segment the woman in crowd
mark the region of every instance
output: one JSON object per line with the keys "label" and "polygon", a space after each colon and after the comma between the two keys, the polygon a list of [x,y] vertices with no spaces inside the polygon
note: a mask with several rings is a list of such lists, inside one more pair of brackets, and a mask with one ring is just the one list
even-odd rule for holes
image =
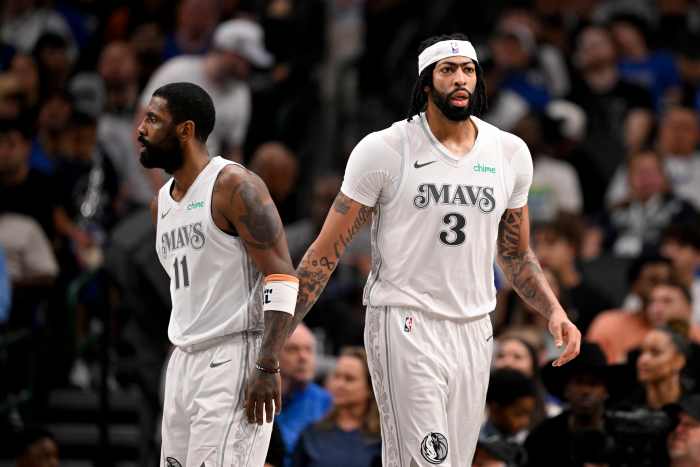
{"label": "woman in crowd", "polygon": [[641,351],[636,363],[638,380],[644,388],[644,404],[648,409],[657,410],[669,404],[676,403],[682,395],[681,373],[685,366],[689,343],[685,337],[668,327],[662,327],[650,331],[644,339],[641,347]]}
{"label": "woman in crowd", "polygon": [[342,351],[335,368],[328,380],[327,387],[333,397],[333,407],[326,418],[303,432],[297,445],[294,463],[294,467],[369,467],[380,465],[381,451],[379,414],[372,388],[365,350],[359,347],[349,347]]}

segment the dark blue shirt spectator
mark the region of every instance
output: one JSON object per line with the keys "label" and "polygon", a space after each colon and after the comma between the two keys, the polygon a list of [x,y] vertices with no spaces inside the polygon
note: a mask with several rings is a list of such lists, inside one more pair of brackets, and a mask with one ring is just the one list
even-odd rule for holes
{"label": "dark blue shirt spectator", "polygon": [[337,427],[327,430],[316,427],[311,427],[302,434],[298,444],[294,460],[294,467],[365,467],[372,466],[381,455],[381,443],[379,437],[369,437],[361,432],[361,430],[343,431]]}
{"label": "dark blue shirt spectator", "polygon": [[331,407],[332,401],[330,394],[324,389],[314,383],[310,383],[303,389],[294,391],[282,401],[283,411],[276,418],[286,449],[285,464],[288,467],[292,465],[292,453],[303,430],[326,415]]}

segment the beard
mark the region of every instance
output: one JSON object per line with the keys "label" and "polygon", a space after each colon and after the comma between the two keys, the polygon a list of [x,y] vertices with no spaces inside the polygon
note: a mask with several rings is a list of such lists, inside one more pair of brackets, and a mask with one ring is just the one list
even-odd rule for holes
{"label": "beard", "polygon": [[161,168],[169,174],[171,174],[182,166],[184,162],[184,153],[176,136],[173,132],[157,144],[152,143],[139,136],[138,139],[144,146],[140,154],[140,162],[146,168]]}
{"label": "beard", "polygon": [[[447,119],[452,121],[459,122],[467,120],[471,115],[473,103],[473,94],[465,89],[459,89],[446,94],[442,94],[434,88],[430,88],[430,95],[434,103]],[[458,107],[451,104],[450,101],[453,95],[460,91],[466,91],[469,96],[469,102],[467,106],[463,107]]]}

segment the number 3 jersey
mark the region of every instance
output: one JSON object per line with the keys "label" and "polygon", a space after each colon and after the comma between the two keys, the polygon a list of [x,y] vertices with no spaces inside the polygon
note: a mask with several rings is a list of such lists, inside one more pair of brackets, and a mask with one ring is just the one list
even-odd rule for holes
{"label": "number 3 jersey", "polygon": [[366,206],[375,207],[372,224],[372,269],[365,288],[364,301],[366,305],[414,307],[448,319],[474,318],[492,311],[496,304],[493,267],[500,219],[505,210],[525,206],[532,177],[532,158],[523,140],[474,117],[470,118],[479,130],[473,148],[461,157],[454,157],[431,133],[425,115],[421,114],[410,121],[403,120],[382,131],[369,134],[355,148],[349,158],[341,190],[345,195]]}
{"label": "number 3 jersey", "polygon": [[262,276],[257,270],[247,253],[241,239],[224,232],[215,224],[211,213],[213,188],[220,171],[231,162],[220,157],[214,157],[199,174],[180,202],[174,201],[170,194],[174,179],[169,180],[159,191],[156,248],[160,262],[170,278],[170,291],[172,306],[168,332],[170,341],[177,346],[191,345],[229,334],[249,330],[261,330],[263,325],[262,314]]}

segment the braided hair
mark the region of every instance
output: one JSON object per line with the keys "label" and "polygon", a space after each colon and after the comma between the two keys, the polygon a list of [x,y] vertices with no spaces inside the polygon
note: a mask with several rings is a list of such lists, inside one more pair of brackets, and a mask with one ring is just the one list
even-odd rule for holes
{"label": "braided hair", "polygon": [[[432,77],[436,64],[435,62],[425,68],[418,76],[414,85],[406,120],[411,121],[413,117],[421,112],[425,111],[427,104],[427,96],[424,89],[427,85],[432,88],[433,84]],[[480,116],[487,110],[486,90],[483,69],[478,62],[475,62],[475,67],[477,80],[471,104],[472,109],[471,115]],[[468,37],[460,33],[453,34],[433,36],[424,40],[419,44],[418,53],[419,54],[432,45],[441,41],[450,40],[469,41]]]}

